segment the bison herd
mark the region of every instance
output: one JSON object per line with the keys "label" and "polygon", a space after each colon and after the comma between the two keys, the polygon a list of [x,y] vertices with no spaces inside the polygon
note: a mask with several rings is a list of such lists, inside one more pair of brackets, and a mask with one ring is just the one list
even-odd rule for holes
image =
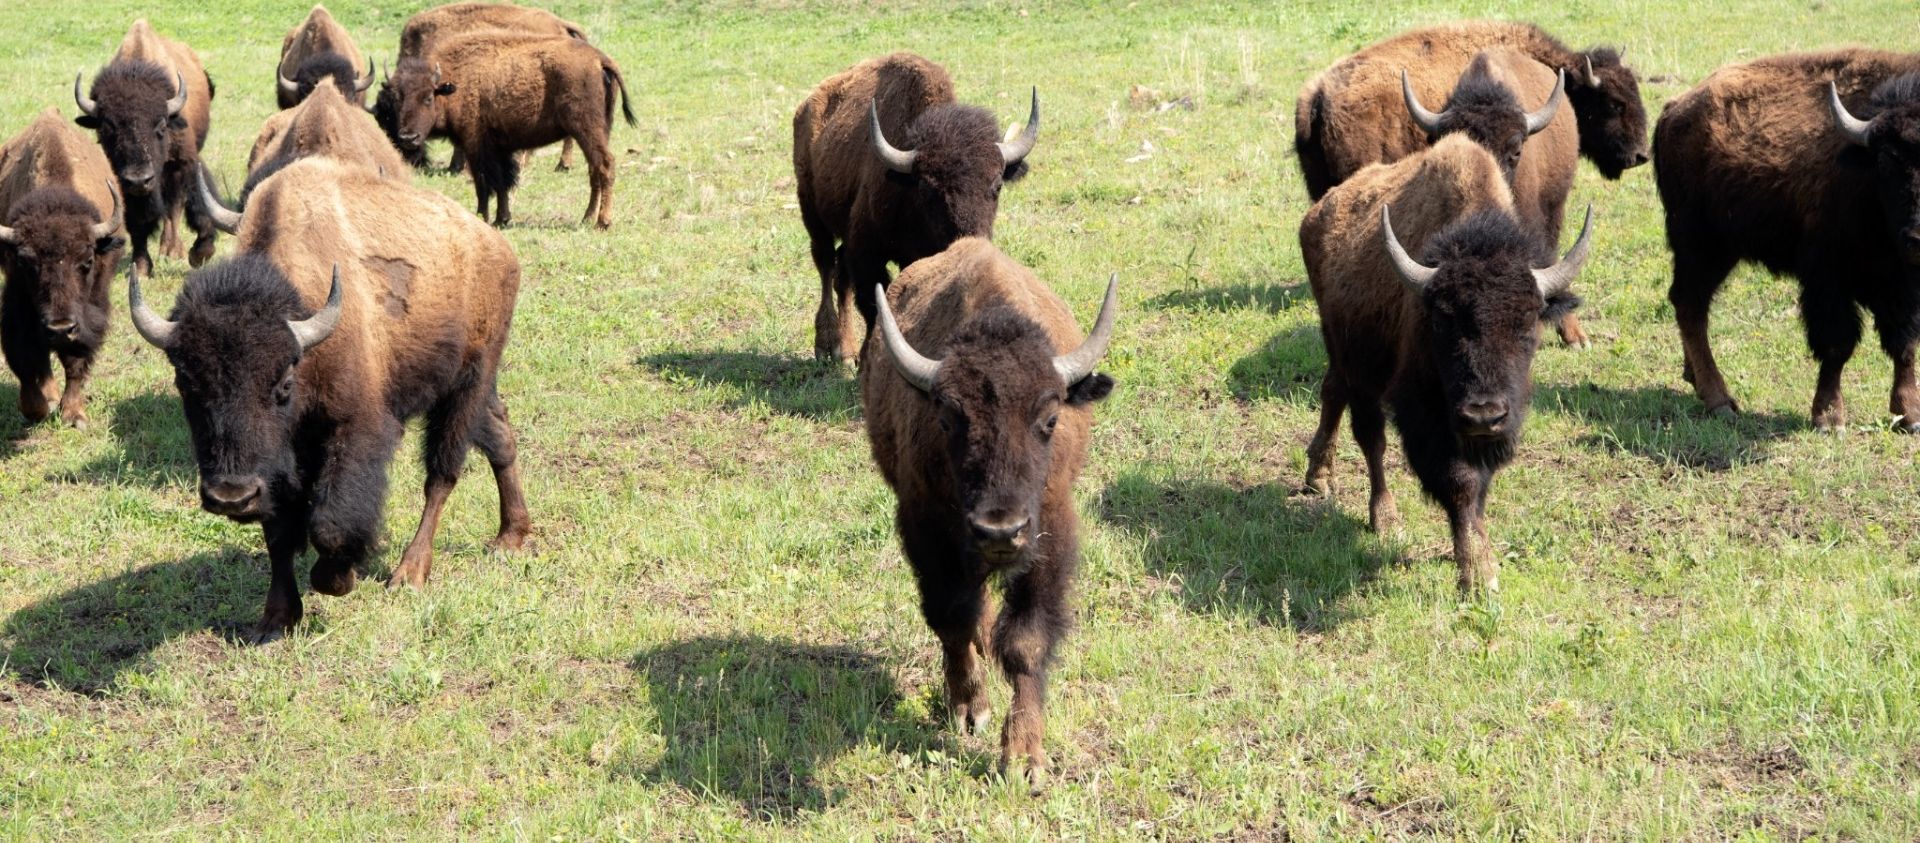
{"label": "bison herd", "polygon": [[[556,142],[579,146],[590,175],[587,222],[611,225],[614,100],[632,125],[624,75],[575,23],[513,4],[460,3],[421,12],[406,23],[391,71],[369,105],[377,64],[321,6],[287,34],[273,76],[280,111],[260,128],[234,208],[215,194],[202,158],[217,89],[192,49],[138,20],[91,82],[75,77],[76,131],[51,107],[0,148],[0,338],[25,418],[85,422],[85,383],[108,324],[110,286],[127,246],[130,322],[172,365],[208,512],[262,527],[272,574],[257,640],[279,637],[303,616],[294,563],[312,547],[311,587],[334,596],[351,591],[381,532],[389,465],[409,418],[426,419],[424,512],[389,584],[423,585],[430,576],[435,530],[471,446],[493,466],[501,506],[497,546],[517,550],[530,535],[511,422],[495,383],[522,277],[504,236],[523,151]],[[1407,32],[1345,57],[1309,82],[1296,101],[1295,150],[1312,206],[1298,232],[1327,354],[1319,423],[1307,449],[1306,492],[1330,494],[1337,429],[1345,414],[1368,469],[1372,527],[1397,519],[1385,475],[1386,423],[1397,426],[1412,473],[1448,514],[1462,591],[1498,588],[1485,511],[1493,475],[1517,455],[1543,323],[1573,347],[1586,344],[1572,287],[1591,253],[1592,208],[1564,256],[1558,244],[1579,157],[1613,180],[1651,159],[1665,212],[1685,376],[1710,412],[1737,412],[1707,340],[1709,303],[1735,264],[1746,259],[1799,279],[1807,340],[1821,368],[1811,416],[1822,429],[1844,423],[1840,378],[1868,311],[1895,369],[1890,401],[1899,431],[1920,430],[1913,352],[1920,325],[1920,57],[1861,49],[1775,56],[1723,68],[1664,108],[1649,144],[1637,77],[1614,48],[1575,51],[1532,25],[1470,21]],[[1025,175],[1042,125],[1037,89],[1020,131],[1000,132],[994,113],[959,102],[947,70],[915,54],[899,53],[857,63],[821,82],[795,111],[793,161],[800,214],[820,281],[814,353],[856,363],[872,459],[897,498],[897,532],[944,659],[948,711],[970,732],[989,720],[980,661],[991,656],[1014,688],[1000,760],[1038,787],[1049,773],[1043,741],[1047,669],[1070,622],[1079,525],[1071,491],[1087,455],[1095,405],[1115,387],[1097,367],[1115,335],[1117,279],[1111,279],[1089,333],[1043,279],[992,244],[1001,188]],[[410,182],[430,137],[449,138],[475,186],[478,216]],[[156,229],[162,257],[181,258],[180,216],[196,236],[185,256],[194,268],[165,317],[143,299]],[[217,231],[237,239],[231,256],[211,264]],[[55,391],[49,357],[65,368],[65,392]]]}

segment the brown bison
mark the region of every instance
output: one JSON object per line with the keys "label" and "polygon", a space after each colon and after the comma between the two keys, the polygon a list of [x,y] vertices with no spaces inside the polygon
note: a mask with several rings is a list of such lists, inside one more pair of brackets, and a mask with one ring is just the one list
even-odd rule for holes
{"label": "brown bison", "polygon": [[1711,300],[1735,264],[1745,259],[1800,280],[1800,310],[1809,346],[1821,364],[1811,412],[1814,425],[1827,430],[1845,423],[1840,377],[1861,336],[1860,308],[1872,314],[1884,352],[1895,362],[1890,407],[1899,431],[1920,432],[1920,394],[1915,383],[1914,348],[1920,329],[1920,56],[1858,49],[1777,56],[1723,68],[1665,106],[1654,131],[1655,170],[1675,269],[1669,293],[1684,349],[1684,376],[1710,411],[1732,413],[1738,409],[1714,359],[1707,332]]}
{"label": "brown bison", "polygon": [[994,117],[983,109],[956,103],[952,81],[945,69],[915,54],[899,53],[862,62],[823,81],[798,108],[794,117],[794,164],[799,207],[821,282],[821,300],[816,313],[815,351],[817,356],[854,360],[855,341],[850,311],[856,302],[866,330],[874,318],[873,289],[889,282],[888,263],[905,266],[941,251],[960,237],[991,237],[1002,184],[1023,177],[1039,131],[1039,106],[1035,92],[1025,130],[1017,139],[1003,143]]}
{"label": "brown bison", "polygon": [[588,164],[591,192],[583,223],[590,220],[603,229],[611,225],[615,165],[610,136],[616,92],[627,124],[636,125],[620,70],[611,58],[583,41],[485,31],[440,39],[428,57],[403,59],[396,67],[390,82],[397,98],[399,134],[403,149],[419,149],[436,126],[442,127],[465,156],[475,185],[479,215],[486,218],[490,200],[496,202],[494,224],[505,227],[511,220],[509,196],[517,181],[520,165],[514,154],[571,137],[579,144]]}
{"label": "brown bison", "polygon": [[[409,167],[364,111],[347,100],[336,90],[321,88],[296,107],[275,113],[266,120],[251,149],[247,163],[250,187],[258,175],[302,157],[325,156],[371,168],[386,177],[408,182]],[[211,208],[216,227],[233,223]]]}
{"label": "brown bison", "polygon": [[[578,25],[564,20],[545,10],[504,3],[465,2],[445,5],[417,13],[404,23],[397,60],[425,57],[438,39],[452,35],[491,31],[530,35],[547,35],[586,41],[587,36]],[[374,114],[389,138],[408,155],[409,162],[418,167],[428,166],[424,146],[408,147],[400,142],[397,93],[388,83],[384,85],[376,99]],[[558,169],[563,171],[571,168],[573,140],[563,139]],[[448,171],[457,173],[464,168],[463,157],[457,147]],[[437,127],[428,137],[446,137],[444,127]]]}
{"label": "brown bison", "polygon": [[117,177],[125,204],[125,225],[133,246],[133,259],[145,273],[152,268],[147,243],[156,228],[161,228],[161,252],[174,257],[181,253],[176,219],[184,207],[187,221],[197,235],[188,258],[196,268],[212,256],[216,234],[210,219],[185,202],[200,165],[199,154],[208,134],[213,85],[197,57],[185,44],[158,36],[144,18],[133,23],[111,62],[96,75],[89,92],[83,91],[81,75],[75,77],[74,96],[81,113],[75,122],[94,131]]}
{"label": "brown bison", "polygon": [[1533,269],[1534,239],[1514,216],[1512,195],[1495,157],[1465,137],[1449,136],[1421,154],[1365,169],[1326,194],[1302,220],[1300,240],[1330,365],[1321,390],[1321,419],[1308,449],[1307,488],[1329,494],[1334,442],[1343,410],[1351,409],[1353,436],[1366,458],[1371,486],[1370,524],[1384,531],[1398,519],[1385,476],[1385,411],[1389,409],[1421,488],[1448,511],[1461,590],[1497,589],[1498,569],[1486,530],[1485,507],[1492,477],[1514,454],[1532,392],[1530,369],[1539,334],[1539,317],[1551,297],[1569,286],[1588,254],[1591,212],[1577,242],[1558,265]]}
{"label": "brown bison", "polygon": [[[1002,733],[1002,770],[1024,759],[1029,784],[1042,787],[1050,764],[1043,746],[1046,675],[1057,645],[1072,621],[1067,601],[1078,557],[1078,521],[1071,490],[1084,461],[1094,403],[1109,395],[1114,380],[1094,370],[1111,340],[1117,310],[1112,280],[1091,334],[1083,341],[1068,308],[1040,279],[982,238],[961,238],[943,252],[909,265],[889,288],[875,291],[880,338],[869,344],[859,377],[873,457],[897,497],[896,519],[904,552],[918,580],[923,616],[942,644],[949,711],[970,732],[985,726],[990,711],[976,658],[993,653],[1013,687],[1013,702]],[[1005,606],[989,627],[987,583],[998,577]]]}
{"label": "brown bison", "polygon": [[142,337],[165,352],[173,368],[201,477],[200,502],[208,512],[262,526],[271,564],[271,586],[257,637],[270,640],[299,622],[303,609],[292,565],[311,542],[317,553],[310,582],[322,594],[346,594],[381,536],[387,469],[409,418],[425,415],[425,508],[418,528],[393,572],[390,584],[423,585],[431,572],[433,536],[470,446],[478,445],[492,464],[501,502],[497,547],[516,550],[528,535],[529,522],[516,466],[516,437],[495,385],[520,280],[519,264],[504,237],[438,194],[380,177],[370,169],[325,158],[301,158],[260,185],[241,222],[235,257],[190,275],[168,318],[145,306],[136,269],[130,281],[131,320]]}
{"label": "brown bison", "polygon": [[85,386],[109,322],[109,295],[112,278],[126,242],[118,218],[120,206],[111,168],[99,147],[66,123],[57,110],[50,107],[0,149],[0,266],[6,277],[4,295],[0,297],[0,349],[19,382],[19,409],[29,422],[44,420],[56,395],[48,355],[58,356],[65,373],[65,391],[59,395],[60,416],[75,427],[85,424]]}
{"label": "brown bison", "polygon": [[[349,34],[322,5],[315,5],[303,22],[288,32],[283,41],[280,61],[276,67],[276,96],[280,109],[288,109],[304,100],[316,86],[330,79],[343,95],[357,105],[365,105],[365,93],[374,81],[374,68],[370,59],[363,57]],[[367,70],[363,76],[358,72],[364,60]]]}

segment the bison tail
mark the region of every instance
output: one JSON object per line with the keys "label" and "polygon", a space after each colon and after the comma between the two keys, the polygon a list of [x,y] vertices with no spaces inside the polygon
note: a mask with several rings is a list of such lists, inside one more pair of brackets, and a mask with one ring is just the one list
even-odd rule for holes
{"label": "bison tail", "polygon": [[613,115],[614,88],[618,88],[621,109],[625,122],[631,127],[638,127],[637,119],[631,108],[630,100],[623,77],[617,67],[609,63],[603,65],[603,76],[606,87],[607,107],[607,122],[611,126]]}
{"label": "bison tail", "polygon": [[1295,150],[1309,198],[1316,202],[1336,184],[1329,166],[1324,146],[1327,142],[1324,91],[1316,89],[1302,101],[1296,120]]}

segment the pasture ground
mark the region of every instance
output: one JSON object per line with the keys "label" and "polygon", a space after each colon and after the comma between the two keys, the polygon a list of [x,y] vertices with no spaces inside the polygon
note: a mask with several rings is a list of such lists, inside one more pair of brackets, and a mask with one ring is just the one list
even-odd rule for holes
{"label": "pasture ground", "polygon": [[[1823,436],[1806,423],[1815,370],[1803,347],[1792,283],[1742,268],[1720,297],[1713,332],[1744,417],[1707,418],[1683,381],[1666,289],[1667,258],[1650,168],[1607,183],[1584,163],[1572,200],[1598,208],[1597,251],[1579,285],[1594,349],[1544,348],[1527,442],[1492,497],[1505,592],[1493,603],[1458,602],[1443,519],[1394,460],[1404,531],[1370,535],[1359,454],[1343,437],[1334,506],[1296,498],[1324,359],[1294,237],[1306,205],[1291,152],[1292,99],[1304,80],[1340,55],[1411,25],[1496,14],[1537,21],[1576,45],[1618,42],[1643,75],[1650,112],[1725,61],[1852,42],[1911,48],[1916,24],[1908,2],[1169,3],[554,2],[625,66],[641,129],[620,127],[615,229],[582,230],[585,172],[554,174],[551,148],[529,168],[510,234],[527,274],[500,388],[516,418],[539,547],[518,557],[487,555],[495,501],[483,459],[474,458],[441,531],[434,582],[420,593],[379,587],[419,513],[418,432],[396,460],[385,550],[358,593],[312,598],[299,635],[259,649],[230,643],[221,630],[257,619],[267,578],[260,534],[198,511],[194,468],[168,367],[126,325],[123,287],[94,383],[92,428],[21,427],[10,377],[0,395],[0,837],[1027,839],[1914,839],[1920,836],[1920,556],[1915,549],[1917,440],[1886,431],[1887,363],[1869,338],[1845,378],[1854,426]],[[1055,674],[1048,722],[1058,781],[1039,799],[992,775],[998,736],[961,737],[943,720],[937,653],[893,537],[890,496],[869,463],[853,379],[809,359],[816,281],[792,199],[789,115],[813,84],[859,58],[904,47],[948,64],[964,99],[1020,120],[1030,83],[1042,94],[1045,126],[1029,179],[1006,190],[999,240],[1090,319],[1109,271],[1123,279],[1121,335],[1104,368],[1116,377],[1078,493],[1086,535],[1076,631]],[[137,14],[199,49],[219,87],[207,157],[231,185],[271,100],[277,44],[307,0],[0,4],[0,125],[9,135],[48,104],[72,114],[72,72],[99,66]],[[374,54],[390,62],[405,4],[333,0],[330,8]],[[165,259],[148,295],[164,308],[187,268]],[[418,183],[471,203],[467,179],[435,174]]]}

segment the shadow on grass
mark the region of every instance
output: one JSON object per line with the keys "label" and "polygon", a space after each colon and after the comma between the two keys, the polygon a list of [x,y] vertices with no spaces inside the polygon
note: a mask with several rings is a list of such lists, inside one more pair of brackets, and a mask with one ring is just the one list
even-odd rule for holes
{"label": "shadow on grass", "polygon": [[154,392],[118,399],[107,409],[108,429],[118,449],[95,459],[68,476],[54,479],[99,484],[134,484],[157,489],[191,487],[197,482],[198,467],[192,456],[192,446],[177,396],[170,392]]}
{"label": "shadow on grass", "polygon": [[734,391],[733,406],[761,404],[781,413],[824,421],[847,421],[857,415],[859,403],[857,382],[836,364],[806,358],[731,351],[659,353],[640,358],[638,362],[668,377],[700,385],[721,384]]}
{"label": "shadow on grass", "polygon": [[1228,384],[1233,395],[1242,400],[1277,400],[1290,403],[1317,402],[1320,383],[1328,367],[1328,363],[1318,321],[1293,326],[1275,335],[1258,350],[1240,359],[1229,370]]}
{"label": "shadow on grass", "polygon": [[19,392],[18,383],[9,381],[0,384],[0,460],[11,456],[18,451],[20,442],[29,436],[31,428],[18,410]]}
{"label": "shadow on grass", "polygon": [[1581,417],[1595,429],[1577,440],[1580,445],[1593,450],[1629,454],[1666,466],[1713,472],[1766,461],[1773,440],[1810,428],[1807,418],[1782,414],[1744,412],[1730,419],[1709,415],[1694,396],[1662,385],[1619,390],[1590,384],[1542,385],[1537,390],[1532,404],[1536,410],[1553,410]]}
{"label": "shadow on grass", "polygon": [[1099,511],[1106,522],[1148,538],[1146,565],[1153,574],[1178,581],[1183,601],[1194,612],[1248,614],[1267,624],[1287,624],[1301,631],[1318,632],[1332,629],[1350,617],[1340,608],[1344,598],[1373,579],[1395,557],[1381,548],[1363,521],[1355,519],[1322,498],[1294,496],[1289,488],[1270,484],[1244,489],[1197,481],[1164,482],[1139,475],[1122,476],[1103,492]]}
{"label": "shadow on grass", "polygon": [[1148,299],[1145,303],[1148,307],[1158,310],[1189,310],[1222,312],[1241,309],[1259,309],[1271,313],[1277,313],[1301,302],[1311,300],[1311,291],[1306,283],[1286,285],[1241,283],[1222,287],[1178,289]]}
{"label": "shadow on grass", "polygon": [[940,741],[924,720],[895,714],[901,697],[888,671],[872,656],[849,648],[813,646],[757,637],[709,637],[678,643],[637,655],[630,664],[647,681],[667,747],[656,768],[638,775],[673,780],[692,792],[722,795],[738,801],[753,817],[770,822],[790,822],[802,811],[819,812],[845,798],[839,790],[829,792],[816,778],[819,769],[853,747],[871,743],[917,756]]}
{"label": "shadow on grass", "polygon": [[16,611],[0,631],[0,660],[25,680],[46,687],[95,696],[112,687],[122,671],[140,667],[153,650],[176,637],[213,629],[227,636],[257,619],[266,581],[262,565],[238,549],[198,554],[176,561],[157,564],[84,585]]}

